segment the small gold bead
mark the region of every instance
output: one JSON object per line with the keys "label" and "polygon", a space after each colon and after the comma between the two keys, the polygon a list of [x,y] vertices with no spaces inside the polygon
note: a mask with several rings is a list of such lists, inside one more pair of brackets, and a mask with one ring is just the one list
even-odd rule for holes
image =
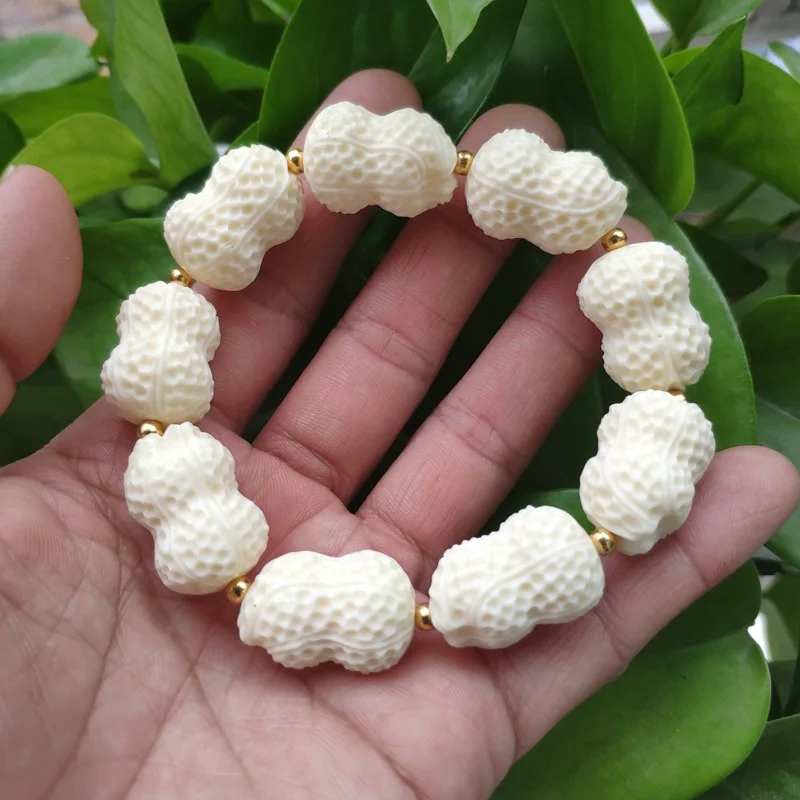
{"label": "small gold bead", "polygon": [[468,174],[472,164],[474,156],[472,152],[468,151],[458,151],[456,163],[454,170],[455,174],[465,176]]}
{"label": "small gold bead", "polygon": [[169,280],[183,285],[190,288],[194,285],[195,281],[182,267],[175,267],[170,273]]}
{"label": "small gold bead", "polygon": [[229,601],[236,605],[241,604],[251,585],[251,580],[243,575],[231,581],[224,590]]}
{"label": "small gold bead", "polygon": [[421,603],[416,606],[415,613],[415,624],[418,629],[422,631],[430,631],[434,629],[433,623],[429,606],[427,603]]}
{"label": "small gold bead", "polygon": [[293,148],[287,152],[286,157],[288,169],[293,174],[298,175],[304,172],[304,160],[303,151],[298,148]]}
{"label": "small gold bead", "polygon": [[597,527],[590,537],[597,551],[601,556],[609,554],[615,549],[616,543],[616,538],[614,534],[603,528]]}
{"label": "small gold bead", "polygon": [[140,439],[153,433],[161,437],[164,433],[165,426],[161,422],[153,420],[145,420],[138,427],[137,435]]}
{"label": "small gold bead", "polygon": [[601,237],[600,242],[603,248],[608,252],[618,249],[626,245],[628,241],[627,234],[620,228],[615,228]]}
{"label": "small gold bead", "polygon": [[675,388],[671,388],[667,391],[672,395],[681,399],[686,400],[686,395],[682,389]]}

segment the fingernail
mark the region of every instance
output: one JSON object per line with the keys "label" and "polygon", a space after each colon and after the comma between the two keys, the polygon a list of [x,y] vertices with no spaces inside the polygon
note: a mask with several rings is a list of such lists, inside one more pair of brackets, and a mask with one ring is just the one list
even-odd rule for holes
{"label": "fingernail", "polygon": [[0,177],[0,182],[5,182],[17,169],[16,165],[11,164],[5,169]]}

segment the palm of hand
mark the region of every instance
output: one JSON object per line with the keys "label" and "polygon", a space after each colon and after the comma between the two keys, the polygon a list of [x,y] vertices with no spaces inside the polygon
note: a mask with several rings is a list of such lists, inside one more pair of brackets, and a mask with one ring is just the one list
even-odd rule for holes
{"label": "palm of hand", "polygon": [[[658,629],[705,588],[736,568],[793,508],[799,488],[794,468],[770,452],[746,447],[718,456],[699,489],[695,508],[685,528],[644,559],[609,561],[607,597],[596,610],[572,625],[541,629],[509,651],[452,650],[435,634],[419,637],[398,667],[368,678],[330,666],[294,673],[276,666],[262,651],[239,643],[234,610],[222,597],[185,598],[166,591],[153,572],[151,536],[129,519],[120,481],[135,432],[102,401],[40,453],[0,473],[0,774],[9,793],[22,797],[377,797],[486,798],[511,764],[582,698],[615,675]],[[257,284],[236,297],[216,295],[224,339],[215,363],[216,405],[203,425],[235,453],[240,489],[263,507],[272,527],[269,555],[305,548],[333,554],[369,547],[397,557],[417,587],[425,587],[440,552],[476,530],[504,495],[594,361],[598,337],[576,308],[573,287],[594,255],[560,259],[527,297],[473,369],[427,423],[354,516],[344,506],[393,440],[426,389],[450,344],[508,250],[465,231],[465,212],[457,205],[411,223],[378,273],[251,448],[237,435],[304,336],[345,251],[364,222],[363,216],[338,218],[310,202],[301,235],[269,256]],[[37,339],[0,331],[11,377],[18,379],[43,358],[59,331],[78,282],[76,235],[66,200],[48,177],[24,170],[0,190],[1,224],[22,242],[6,256],[4,280],[16,270],[49,270],[54,240],[72,267],[59,272],[47,303],[39,302]],[[353,77],[334,94],[384,110],[416,102],[409,86],[395,75],[368,73]],[[467,134],[473,147],[501,127],[530,126],[559,143],[554,123],[532,109],[509,107],[489,113]],[[37,321],[16,311],[10,327],[17,334]],[[43,241],[39,225],[49,224],[52,236]],[[26,204],[38,211],[24,224]]]}

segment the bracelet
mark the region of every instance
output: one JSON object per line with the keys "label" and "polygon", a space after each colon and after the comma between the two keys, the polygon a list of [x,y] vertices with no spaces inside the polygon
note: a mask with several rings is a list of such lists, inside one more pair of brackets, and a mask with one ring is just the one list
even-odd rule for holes
{"label": "bracelet", "polygon": [[[167,587],[184,595],[223,591],[239,607],[238,626],[243,643],[262,646],[281,665],[303,669],[329,660],[364,674],[387,669],[400,660],[417,630],[438,630],[453,647],[502,648],[518,642],[538,624],[568,622],[586,613],[600,601],[605,586],[601,557],[616,549],[627,555],[643,554],[686,521],[697,483],[715,451],[712,430],[701,409],[685,399],[684,389],[699,379],[709,359],[710,331],[690,302],[688,264],[682,255],[664,243],[629,244],[619,225],[628,193],[593,153],[552,151],[539,136],[519,129],[496,134],[474,154],[457,150],[440,125],[426,114],[406,108],[381,117],[346,101],[323,109],[309,128],[304,149],[280,152],[258,144],[234,149],[219,159],[203,189],[174,203],[165,217],[165,238],[178,265],[166,280],[141,287],[123,302],[117,321],[120,340],[102,368],[103,389],[123,417],[139,427],[123,482],[130,515],[154,535],[156,572]],[[294,235],[304,214],[301,174],[318,200],[334,212],[353,213],[371,204],[409,218],[450,200],[459,176],[464,176],[467,206],[476,225],[492,238],[523,238],[551,254],[576,252],[600,242],[606,252],[590,266],[577,289],[581,310],[603,333],[604,364],[609,376],[631,395],[609,409],[598,429],[598,453],[586,463],[580,482],[580,500],[595,530],[589,536],[569,513],[554,507],[527,507],[513,514],[491,534],[459,543],[445,552],[432,576],[428,603],[417,603],[414,587],[396,560],[369,549],[338,557],[296,551],[271,560],[252,581],[247,576],[267,548],[268,525],[261,510],[238,491],[232,454],[219,442],[193,425],[210,409],[214,383],[209,366],[220,340],[215,307],[191,288],[196,280],[221,290],[242,290],[256,278],[266,251]]]}

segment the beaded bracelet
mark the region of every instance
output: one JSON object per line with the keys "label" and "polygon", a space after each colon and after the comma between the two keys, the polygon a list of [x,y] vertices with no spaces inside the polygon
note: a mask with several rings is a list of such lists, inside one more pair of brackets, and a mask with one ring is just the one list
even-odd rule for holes
{"label": "beaded bracelet", "polygon": [[[124,301],[117,321],[120,340],[102,369],[103,391],[139,432],[124,479],[126,501],[133,518],[153,533],[157,574],[168,588],[190,595],[222,591],[239,606],[238,627],[244,643],[263,646],[278,663],[300,669],[330,660],[365,674],[389,668],[400,660],[417,630],[438,629],[450,645],[501,649],[521,640],[538,624],[567,622],[586,613],[601,600],[605,579],[600,557],[616,549],[626,554],[643,554],[686,521],[697,483],[715,451],[712,429],[699,407],[686,401],[684,388],[698,380],[709,358],[710,332],[690,302],[687,261],[663,243],[632,244],[617,226],[625,209],[627,191],[592,153],[554,152],[534,133],[509,129],[492,137],[474,154],[456,149],[439,124],[426,114],[406,108],[381,117],[348,102],[323,109],[308,130],[305,148],[284,154],[260,145],[232,149],[217,162],[204,189],[173,204],[165,218],[165,237],[177,264],[168,281],[143,286]],[[599,240],[607,252],[593,263],[577,288],[581,309],[603,334],[604,365],[610,376],[631,395],[608,411],[598,428],[598,453],[585,465],[580,482],[581,503],[595,530],[590,536],[566,511],[551,507],[527,507],[510,516],[494,533],[455,545],[444,554],[432,576],[428,603],[417,604],[413,586],[401,567],[386,554],[365,550],[335,558],[311,552],[294,552],[271,560],[252,581],[247,576],[266,549],[268,526],[261,509],[238,492],[231,452],[193,424],[209,410],[214,385],[209,365],[221,338],[214,306],[190,288],[196,280],[221,290],[242,290],[257,277],[265,251],[294,235],[304,214],[301,173],[318,200],[334,212],[352,213],[373,204],[409,218],[450,200],[459,176],[466,176],[466,201],[473,220],[489,237],[526,239],[552,255],[584,250]]]}

